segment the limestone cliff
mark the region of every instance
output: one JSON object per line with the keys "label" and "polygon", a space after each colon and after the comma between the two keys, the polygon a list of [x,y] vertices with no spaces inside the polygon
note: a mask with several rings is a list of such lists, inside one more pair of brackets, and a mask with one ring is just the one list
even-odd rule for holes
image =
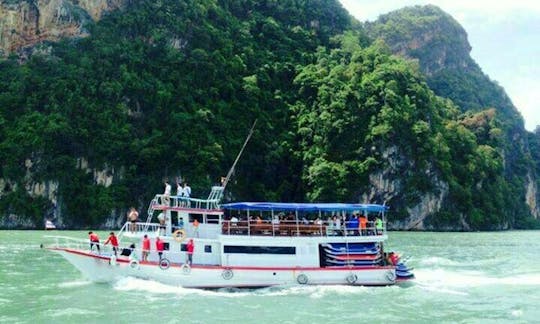
{"label": "limestone cliff", "polygon": [[85,27],[88,22],[100,19],[105,12],[122,7],[125,0],[1,0],[0,5],[0,55],[5,56],[14,52],[20,52],[46,41],[56,41],[62,38],[82,36],[86,34]]}
{"label": "limestone cliff", "polygon": [[[530,215],[537,219],[540,212],[537,202],[540,198],[537,188],[539,169],[535,167],[530,158],[532,150],[522,117],[505,92],[497,83],[489,79],[470,55],[471,47],[467,39],[467,33],[454,18],[435,6],[430,5],[403,8],[381,16],[377,21],[365,25],[370,37],[382,39],[394,53],[407,58],[417,60],[422,71],[426,75],[429,86],[437,95],[451,99],[465,113],[478,113],[493,107],[497,126],[503,134],[502,139],[499,143],[485,143],[494,147],[501,152],[504,163],[504,176],[509,183],[511,194],[509,210],[527,210]],[[485,125],[478,125],[477,130],[486,129]]]}

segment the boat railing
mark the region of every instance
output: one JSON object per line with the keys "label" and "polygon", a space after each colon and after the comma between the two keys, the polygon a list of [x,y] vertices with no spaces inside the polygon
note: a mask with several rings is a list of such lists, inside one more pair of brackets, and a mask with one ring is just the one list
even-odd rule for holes
{"label": "boat railing", "polygon": [[[103,242],[98,243],[99,247],[99,251],[95,245],[90,250],[90,243],[88,239],[83,239],[64,236],[43,236],[46,238],[53,239],[54,242],[43,246],[47,248],[68,249],[83,251],[87,251],[100,256],[109,257],[114,254],[113,248],[110,244],[104,245]],[[136,244],[132,248],[131,243],[127,242],[124,244],[120,243],[117,252],[117,257],[124,256],[138,261],[142,261],[142,252],[141,243]],[[162,257],[168,259],[170,262],[184,264],[187,258],[185,251],[180,252],[172,250],[167,246],[163,253]],[[148,252],[148,261],[155,262],[159,260],[158,252],[155,248],[155,242],[153,239],[150,250]]]}
{"label": "boat railing", "polygon": [[149,210],[149,215],[154,209],[173,208],[188,208],[212,210],[219,209],[220,207],[219,203],[223,195],[224,188],[220,186],[213,186],[207,199],[192,198],[180,195],[173,196],[169,195],[159,194],[155,195],[150,205]]}
{"label": "boat railing", "polygon": [[351,227],[349,221],[344,224],[329,224],[324,222],[316,223],[289,221],[272,222],[270,221],[234,221],[228,220],[222,222],[222,234],[227,235],[267,236],[375,236],[386,235],[386,225],[385,221],[378,229],[374,222],[368,222],[365,228],[357,227]]}
{"label": "boat railing", "polygon": [[122,227],[119,232],[118,236],[121,237],[125,236],[128,237],[140,237],[144,234],[149,234],[150,237],[161,235],[165,235],[165,226],[158,223],[141,222],[137,222],[133,223],[128,220]]}
{"label": "boat railing", "polygon": [[[44,237],[53,239],[54,243],[46,245],[49,248],[59,248],[81,250],[90,250],[90,243],[88,239],[75,238],[71,237],[63,236],[44,236]],[[108,255],[113,253],[112,244],[103,245],[104,242],[94,243],[100,247],[99,254]],[[93,246],[93,251],[97,253],[98,251],[97,246]]]}

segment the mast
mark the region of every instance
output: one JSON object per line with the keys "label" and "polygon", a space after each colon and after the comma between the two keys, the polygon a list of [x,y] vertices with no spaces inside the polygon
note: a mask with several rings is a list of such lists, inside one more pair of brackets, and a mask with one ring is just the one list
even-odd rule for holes
{"label": "mast", "polygon": [[224,191],[231,177],[235,167],[241,155],[252,135],[257,122],[257,118],[253,124],[246,138],[244,143],[235,160],[233,164],[228,172],[226,177],[222,184],[223,190]]}

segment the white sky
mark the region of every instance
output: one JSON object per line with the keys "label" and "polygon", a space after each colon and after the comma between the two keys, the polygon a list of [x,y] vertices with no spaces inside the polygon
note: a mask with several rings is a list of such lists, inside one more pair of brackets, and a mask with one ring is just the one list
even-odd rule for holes
{"label": "white sky", "polygon": [[471,55],[489,77],[503,86],[514,104],[524,117],[526,129],[533,131],[540,122],[540,66],[538,62],[540,58],[540,0],[532,0],[408,0],[340,0],[344,7],[354,16],[361,21],[374,20],[380,15],[405,6],[433,4],[437,6],[454,17],[464,28],[467,32],[469,41],[472,47]]}

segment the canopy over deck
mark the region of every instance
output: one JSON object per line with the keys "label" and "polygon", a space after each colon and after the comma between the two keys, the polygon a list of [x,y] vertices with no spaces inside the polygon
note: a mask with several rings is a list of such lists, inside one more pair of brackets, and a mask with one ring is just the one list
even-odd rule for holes
{"label": "canopy over deck", "polygon": [[384,212],[388,210],[388,206],[386,206],[375,204],[356,204],[334,203],[288,203],[266,202],[239,202],[235,203],[231,203],[222,205],[222,208],[228,210],[239,210],[262,211],[302,211],[309,212],[328,211],[326,212],[343,211],[352,212],[356,211],[379,212]]}

